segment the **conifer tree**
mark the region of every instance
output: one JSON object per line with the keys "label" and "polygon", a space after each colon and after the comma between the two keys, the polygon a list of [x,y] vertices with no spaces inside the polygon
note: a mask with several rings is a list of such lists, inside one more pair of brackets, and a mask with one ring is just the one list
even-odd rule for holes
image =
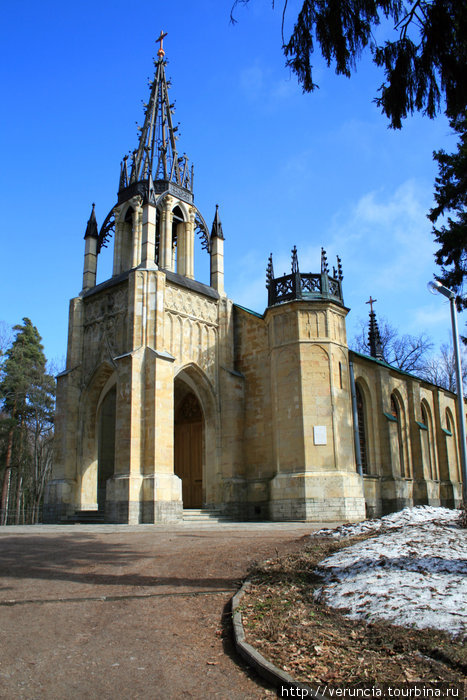
{"label": "conifer tree", "polygon": [[440,228],[433,227],[433,232],[436,242],[441,245],[435,255],[436,263],[441,266],[441,274],[436,278],[457,293],[457,304],[459,308],[467,308],[467,300],[463,294],[463,286],[467,273],[467,116],[465,114],[451,121],[451,126],[459,136],[457,151],[451,155],[442,150],[434,152],[434,158],[438,162],[439,174],[435,181],[435,195],[436,207],[430,210],[429,218],[434,224],[442,217],[448,216],[444,223]]}
{"label": "conifer tree", "polygon": [[[16,517],[18,521],[21,500],[26,498],[28,507],[32,512],[32,520],[36,520],[39,502],[43,491],[45,475],[42,451],[45,443],[50,442],[52,434],[55,384],[53,377],[46,372],[46,361],[39,333],[28,318],[23,318],[23,324],[13,327],[16,336],[10,348],[6,351],[2,366],[0,385],[2,453],[3,471],[0,524],[7,524],[9,511],[16,510]],[[15,494],[13,497],[11,485],[15,485]],[[14,508],[10,507],[14,499]]]}
{"label": "conifer tree", "polygon": [[[457,118],[467,106],[467,83],[465,76],[467,61],[467,5],[465,0],[303,0],[289,40],[283,39],[283,50],[286,60],[305,92],[312,92],[318,87],[313,78],[312,56],[318,46],[328,66],[334,65],[336,73],[350,78],[364,49],[370,49],[375,64],[383,70],[385,79],[375,100],[389,120],[392,128],[401,128],[402,119],[417,110],[433,118],[443,107],[448,118]],[[376,42],[376,30],[380,25],[384,26],[385,41]],[[239,4],[247,5],[252,0],[234,0],[231,14]],[[282,0],[283,16],[283,29],[288,0]]]}

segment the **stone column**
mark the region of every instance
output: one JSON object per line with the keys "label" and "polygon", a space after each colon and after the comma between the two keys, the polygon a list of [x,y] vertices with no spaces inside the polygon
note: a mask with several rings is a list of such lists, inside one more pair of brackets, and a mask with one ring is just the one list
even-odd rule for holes
{"label": "stone column", "polygon": [[195,218],[195,214],[194,210],[190,210],[190,219],[185,224],[186,252],[186,268],[185,275],[190,279],[194,279],[194,236]]}
{"label": "stone column", "polygon": [[59,522],[61,518],[70,514],[80,507],[78,489],[78,460],[80,439],[79,426],[79,411],[82,386],[82,373],[81,366],[83,350],[83,301],[80,297],[70,300],[67,364],[67,369],[57,377],[57,407],[55,421],[54,460],[52,472],[52,479],[48,482],[44,498],[44,507],[43,516],[44,522]]}
{"label": "stone column", "polygon": [[165,269],[173,271],[172,252],[172,211],[174,200],[170,195],[166,197],[163,206],[163,215],[161,223],[161,244],[160,266]]}
{"label": "stone column", "polygon": [[146,269],[158,269],[155,260],[156,232],[156,221],[157,211],[156,207],[150,204],[146,204],[143,208],[142,213],[142,246],[140,267]]}
{"label": "stone column", "polygon": [[210,270],[210,285],[221,295],[225,295],[224,286],[224,239],[217,237],[211,239]]}
{"label": "stone column", "polygon": [[142,478],[140,464],[141,443],[143,438],[141,411],[140,377],[144,355],[144,351],[141,347],[138,351],[115,358],[118,376],[116,408],[115,455],[114,475],[107,481],[106,496],[106,520],[112,522],[134,524],[141,522],[141,488]]}
{"label": "stone column", "polygon": [[98,240],[95,238],[90,236],[85,239],[85,249],[82,294],[96,285],[97,263],[97,246]]}
{"label": "stone column", "polygon": [[121,211],[121,207],[119,207],[114,210],[115,220],[114,252],[113,261],[113,276],[117,276],[121,271],[122,238],[122,231],[124,226],[124,222],[120,218]]}
{"label": "stone column", "polygon": [[144,379],[144,448],[142,456],[143,486],[142,522],[154,523],[176,521],[182,517],[182,504],[181,481],[174,473],[174,374],[173,365],[174,359],[168,352],[147,350],[143,375]]}
{"label": "stone column", "polygon": [[178,224],[177,229],[177,267],[176,269],[177,273],[183,276],[186,276],[187,253],[186,222]]}
{"label": "stone column", "polygon": [[135,197],[132,202],[134,212],[133,215],[133,239],[132,262],[131,268],[134,268],[140,265],[142,258],[142,240],[143,234],[142,230],[143,224],[143,210],[141,197]]}

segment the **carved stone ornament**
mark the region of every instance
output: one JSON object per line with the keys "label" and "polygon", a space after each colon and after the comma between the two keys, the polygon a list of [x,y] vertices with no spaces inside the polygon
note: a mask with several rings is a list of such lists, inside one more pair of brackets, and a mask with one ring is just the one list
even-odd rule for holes
{"label": "carved stone ornament", "polygon": [[198,319],[210,324],[217,326],[218,315],[217,304],[209,300],[191,292],[181,289],[175,287],[167,286],[165,292],[165,302],[166,310],[174,311],[182,315],[192,318]]}
{"label": "carved stone ornament", "polygon": [[117,315],[126,310],[127,300],[127,293],[126,289],[121,289],[98,297],[98,299],[86,301],[85,305],[84,322],[84,326],[100,322],[106,318]]}
{"label": "carved stone ornament", "polygon": [[122,288],[102,295],[85,303],[84,316],[84,345],[86,349],[84,355],[84,367],[85,377],[89,376],[94,370],[97,365],[105,361],[112,362],[114,357],[120,354],[124,350],[123,346],[126,326],[127,290]]}

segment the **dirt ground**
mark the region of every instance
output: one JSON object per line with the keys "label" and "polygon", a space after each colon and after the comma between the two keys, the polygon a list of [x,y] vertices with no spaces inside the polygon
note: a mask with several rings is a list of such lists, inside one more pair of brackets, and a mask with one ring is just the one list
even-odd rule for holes
{"label": "dirt ground", "polygon": [[0,698],[37,700],[88,699],[210,698],[241,699],[274,697],[274,691],[251,673],[233,649],[230,631],[229,601],[253,561],[257,561],[298,548],[300,538],[312,529],[310,524],[267,524],[231,527],[226,525],[161,527],[89,526],[0,528]]}

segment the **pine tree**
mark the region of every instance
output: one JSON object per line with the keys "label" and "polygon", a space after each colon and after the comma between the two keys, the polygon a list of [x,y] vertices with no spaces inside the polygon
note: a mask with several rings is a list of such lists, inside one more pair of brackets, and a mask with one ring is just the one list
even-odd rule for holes
{"label": "pine tree", "polygon": [[467,299],[462,295],[464,281],[467,275],[467,116],[465,115],[451,121],[451,126],[460,137],[457,146],[457,152],[449,154],[442,150],[434,152],[434,159],[438,162],[439,174],[435,182],[435,199],[437,206],[430,210],[429,219],[435,224],[439,218],[447,215],[447,221],[439,228],[433,227],[433,232],[436,242],[441,245],[435,255],[436,263],[441,266],[441,274],[436,278],[457,293],[457,303],[459,308],[467,307]]}
{"label": "pine tree", "polygon": [[[392,128],[401,128],[402,119],[417,110],[433,119],[443,105],[448,118],[455,118],[464,111],[467,105],[467,83],[465,76],[467,61],[467,3],[463,0],[304,0],[288,42],[283,38],[283,49],[287,64],[297,76],[304,92],[312,92],[318,87],[313,79],[312,56],[318,46],[328,66],[334,65],[336,73],[350,78],[364,49],[370,49],[375,64],[384,71],[385,81],[379,89],[379,95],[375,100],[389,120]],[[376,28],[383,24],[387,41],[378,45],[375,40]],[[252,0],[234,0],[231,14],[239,4],[247,5]],[[283,14],[283,29],[288,0],[282,0]]]}
{"label": "pine tree", "polygon": [[51,440],[53,424],[54,394],[55,389],[53,377],[46,372],[46,360],[41,342],[41,336],[28,318],[23,318],[23,325],[14,326],[16,336],[10,348],[6,351],[2,366],[0,386],[1,415],[0,424],[3,446],[3,477],[0,524],[7,524],[12,499],[12,484],[15,488],[15,499],[16,518],[18,522],[20,502],[26,498],[28,509],[32,511],[32,520],[36,519],[45,479],[42,451]]}

